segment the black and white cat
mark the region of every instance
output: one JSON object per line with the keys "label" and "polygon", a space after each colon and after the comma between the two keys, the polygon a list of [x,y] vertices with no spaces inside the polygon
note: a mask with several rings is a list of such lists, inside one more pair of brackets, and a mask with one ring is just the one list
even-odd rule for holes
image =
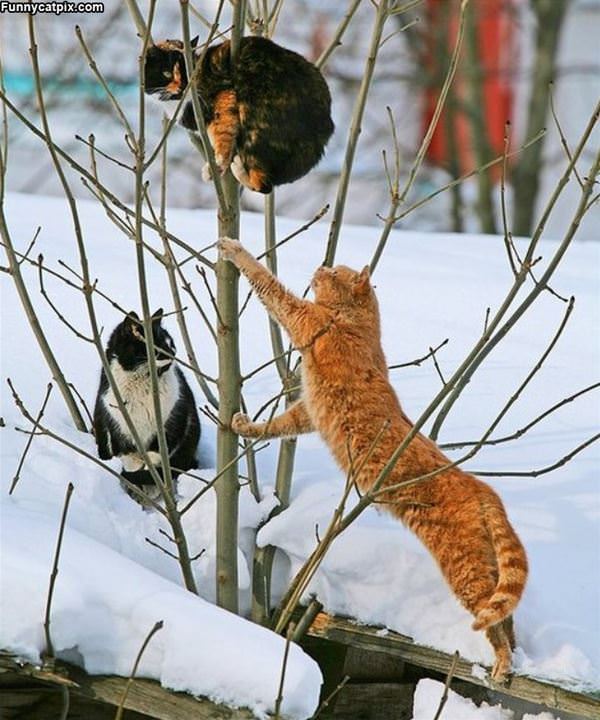
{"label": "black and white cat", "polygon": [[[131,312],[111,333],[106,349],[107,358],[116,384],[149,459],[160,473],[161,465],[150,375],[142,322],[135,312]],[[196,453],[200,434],[200,425],[193,393],[181,370],[174,363],[175,347],[171,337],[161,324],[163,312],[160,308],[152,317],[152,328],[157,365],[161,411],[172,470],[174,479],[182,472],[197,467]],[[154,486],[151,474],[140,455],[126,422],[118,406],[105,372],[102,369],[94,413],[94,429],[99,457],[104,460],[119,456],[123,466],[122,476],[130,482],[151,492]]]}

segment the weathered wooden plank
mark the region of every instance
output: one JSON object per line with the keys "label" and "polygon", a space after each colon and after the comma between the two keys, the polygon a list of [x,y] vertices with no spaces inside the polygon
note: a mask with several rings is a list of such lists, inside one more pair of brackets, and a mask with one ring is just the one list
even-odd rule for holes
{"label": "weathered wooden plank", "polygon": [[[410,664],[442,673],[447,673],[452,663],[452,656],[440,651],[418,645],[410,638],[391,631],[383,631],[379,628],[362,625],[348,619],[336,617],[322,613],[317,616],[308,632],[309,636],[322,638],[351,646],[382,653],[400,658]],[[476,685],[487,687],[497,692],[544,706],[550,710],[556,710],[570,713],[594,720],[600,719],[600,695],[574,692],[530,677],[515,675],[503,686],[472,675],[473,663],[461,658],[454,673],[455,677]]]}
{"label": "weathered wooden plank", "polygon": [[337,720],[391,720],[410,720],[413,716],[413,697],[415,685],[411,683],[352,683],[345,686],[337,700],[333,717]]}
{"label": "weathered wooden plank", "polygon": [[405,662],[398,657],[385,654],[381,652],[374,652],[353,646],[349,646],[343,671],[343,675],[349,675],[353,683],[397,683],[403,680],[405,669]]}
{"label": "weathered wooden plank", "polygon": [[[203,698],[195,698],[187,694],[173,692],[165,689],[156,681],[145,679],[135,679],[130,688],[124,707],[157,720],[235,720],[252,720],[255,716],[248,709],[236,709],[217,704]],[[0,673],[9,673],[39,681],[59,685],[67,686],[72,694],[97,702],[102,702],[116,707],[120,704],[128,679],[115,676],[91,676],[80,668],[63,662],[57,662],[51,673],[29,664],[20,664],[14,657],[0,653]]]}

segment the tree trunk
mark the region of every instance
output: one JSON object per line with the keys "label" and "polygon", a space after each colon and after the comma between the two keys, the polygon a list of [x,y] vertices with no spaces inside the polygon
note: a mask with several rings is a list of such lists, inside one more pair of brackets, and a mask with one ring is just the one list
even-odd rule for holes
{"label": "tree trunk", "polygon": [[[550,84],[553,80],[556,72],[556,58],[560,34],[567,6],[567,0],[531,0],[531,6],[536,16],[537,24],[536,50],[533,62],[532,86],[529,101],[525,138],[531,138],[545,126],[550,100]],[[522,153],[513,173],[514,207],[513,233],[517,235],[529,236],[533,227],[535,208],[540,182],[544,137]]]}

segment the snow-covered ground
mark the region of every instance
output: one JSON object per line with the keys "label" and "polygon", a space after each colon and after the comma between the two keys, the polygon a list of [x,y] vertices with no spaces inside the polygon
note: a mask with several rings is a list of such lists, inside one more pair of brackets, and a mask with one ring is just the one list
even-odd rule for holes
{"label": "snow-covered ground", "polygon": [[[479,706],[469,699],[462,697],[450,689],[447,698],[438,720],[514,720],[515,714],[509,709],[505,709],[499,704],[490,705],[484,702]],[[418,683],[414,697],[413,716],[412,720],[430,720],[435,717],[444,692],[444,685],[434,680],[424,679]],[[544,712],[534,715],[526,713],[522,716],[522,720],[554,720],[554,715]]]}
{"label": "snow-covered ground", "polygon": [[[275,704],[284,640],[214,607],[215,499],[208,492],[183,519],[192,554],[207,550],[194,564],[201,600],[183,591],[177,563],[144,541],[166,542],[159,530],[168,528],[160,515],[142,510],[108,473],[49,438],[35,438],[12,497],[7,494],[27,438],[14,428],[27,426],[12,401],[5,379],[9,376],[32,414],[36,413],[50,378],[9,278],[1,274],[2,417],[2,552],[0,644],[35,662],[44,646],[42,620],[52,555],[67,482],[75,484],[53,605],[52,638],[59,656],[81,663],[91,672],[129,673],[136,653],[153,623],[162,618],[166,625],[152,640],[139,672],[166,685],[264,713]],[[566,465],[538,478],[492,478],[528,551],[532,574],[516,615],[517,633],[516,671],[579,688],[600,689],[600,530],[599,445],[592,445]],[[482,332],[486,307],[497,308],[512,279],[501,237],[394,233],[374,278],[382,310],[385,351],[390,364],[412,360],[448,337],[450,342],[437,354],[442,372],[448,377]],[[489,664],[493,656],[483,636],[470,630],[470,618],[449,593],[434,563],[416,539],[394,521],[372,508],[336,541],[310,588],[329,610],[411,635],[419,642]],[[597,380],[600,365],[598,272],[600,249],[597,244],[574,244],[552,283],[557,292],[577,296],[574,313],[553,354],[494,434],[510,434],[562,398]],[[546,292],[479,370],[444,424],[440,442],[478,439],[545,349],[564,313],[564,305]],[[278,546],[274,591],[279,593],[316,543],[315,527],[324,528],[342,491],[343,478],[317,436],[299,439],[291,507],[258,531],[257,543]],[[475,470],[531,470],[548,466],[596,432],[600,421],[598,396],[590,393],[559,409],[518,440],[486,448],[466,466]],[[132,244],[115,230],[96,203],[79,202],[92,273],[100,289],[124,307],[140,311]],[[33,254],[43,253],[46,265],[57,269],[59,258],[75,268],[78,264],[70,217],[64,200],[12,194],[5,203],[14,243],[23,251],[39,225],[43,226]],[[25,265],[21,266],[51,344],[67,377],[92,406],[100,368],[93,346],[76,338],[57,318],[39,294],[37,273]],[[241,608],[248,609],[255,529],[272,507],[277,444],[273,443],[256,455],[263,500],[258,506],[246,487],[241,492],[239,559]],[[289,286],[301,293],[323,255],[329,225],[324,221],[280,248],[280,274]],[[320,683],[318,667],[298,648],[293,648],[286,676],[284,710],[292,717],[308,717],[315,709]],[[431,362],[390,372],[407,413],[415,419],[441,385]],[[241,321],[242,370],[246,373],[270,358],[267,317],[253,298]],[[168,216],[169,229],[197,248],[215,241],[215,213],[173,209]],[[378,229],[347,226],[342,232],[338,260],[358,268],[369,261],[378,238]],[[82,296],[49,277],[46,288],[63,313],[82,333],[88,333]],[[93,438],[75,432],[56,389],[43,419],[50,428],[93,453]],[[202,370],[216,375],[216,350],[194,307],[186,311]],[[243,390],[251,414],[280,389],[273,366],[252,377]],[[166,275],[152,259],[147,260],[152,307],[172,308]],[[242,220],[242,240],[257,254],[263,246],[263,217],[247,214]],[[204,478],[213,477],[214,427],[204,418],[201,451]],[[107,334],[121,318],[109,304],[97,297],[97,312]],[[179,486],[183,498],[198,491],[198,481],[185,476]],[[202,281],[188,273],[203,306],[211,310]],[[277,224],[279,238],[297,228],[297,223],[281,219]],[[545,239],[538,250],[547,259],[557,245]],[[181,350],[175,320],[165,321]],[[193,385],[199,405],[205,402],[197,386]]]}

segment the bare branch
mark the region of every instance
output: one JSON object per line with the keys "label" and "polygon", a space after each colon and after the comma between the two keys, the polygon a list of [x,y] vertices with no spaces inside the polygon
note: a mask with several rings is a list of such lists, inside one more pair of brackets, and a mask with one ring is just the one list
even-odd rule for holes
{"label": "bare branch", "polygon": [[392,193],[388,215],[379,241],[370,264],[371,274],[375,270],[388,239],[392,228],[397,219],[395,216],[399,207],[403,204],[409,192],[412,187],[430,144],[447,98],[448,93],[454,78],[458,64],[463,41],[466,9],[469,0],[461,0],[457,35],[447,74],[441,89],[436,106],[427,130],[411,167],[407,181],[401,193],[396,192]]}
{"label": "bare branch", "polygon": [[357,145],[362,126],[362,122],[368,94],[371,84],[385,23],[389,16],[389,0],[380,0],[377,8],[372,32],[370,48],[353,112],[350,126],[345,155],[340,175],[333,218],[331,223],[326,252],[323,264],[328,266],[332,265],[334,261],[346,203],[348,189]]}
{"label": "bare branch", "polygon": [[447,338],[434,348],[429,347],[429,352],[423,356],[411,361],[392,365],[388,366],[389,370],[413,366],[420,366],[423,362],[431,357],[449,342],[449,338]]}
{"label": "bare branch", "polygon": [[43,416],[52,391],[53,386],[50,382],[47,386],[46,393],[39,411],[34,421],[32,430],[20,459],[16,472],[12,480],[8,495],[12,494],[19,480],[21,471],[28,453],[37,429]]}
{"label": "bare branch", "polygon": [[439,720],[444,707],[447,701],[450,685],[457,667],[459,659],[459,651],[454,651],[452,663],[447,675],[442,696],[433,720]]}
{"label": "bare branch", "polygon": [[281,706],[283,699],[283,690],[289,655],[289,650],[294,630],[293,624],[290,624],[287,632],[283,658],[278,691],[277,697],[275,703],[275,709],[274,720],[281,720]]}
{"label": "bare branch", "polygon": [[63,537],[69,505],[74,486],[72,483],[68,483],[60,523],[58,535],[49,585],[46,604],[44,624],[44,628],[46,643],[46,648],[44,654],[44,664],[52,664],[55,658],[54,649],[51,638],[50,631],[51,608],[55,584],[58,573],[58,566]]}
{"label": "bare branch", "polygon": [[115,720],[122,720],[124,709],[128,694],[138,669],[142,657],[149,643],[154,635],[165,626],[164,625],[163,620],[156,622],[146,637],[137,655],[129,678],[126,685],[120,702],[115,715]]}
{"label": "bare branch", "polygon": [[483,477],[538,477],[555,470],[563,466],[583,450],[595,442],[600,439],[600,433],[597,433],[579,445],[554,463],[545,467],[531,471],[500,471],[470,470],[468,471]]}
{"label": "bare branch", "polygon": [[[600,388],[600,382],[588,386],[577,392],[563,399],[549,408],[527,424],[510,435],[503,436],[495,439],[485,441],[483,445],[495,445],[517,439],[521,437],[542,420],[563,406],[571,402],[580,396],[595,389]],[[438,446],[443,449],[458,449],[464,447],[473,446],[477,445],[479,441],[463,441],[459,442],[442,443]]]}
{"label": "bare branch", "polygon": [[[156,548],[168,556],[174,559],[179,562],[179,558],[177,554],[175,554],[168,550],[163,547],[159,544],[147,537],[145,537],[145,541],[152,546]],[[191,563],[191,558],[190,561]]]}
{"label": "bare branch", "polygon": [[335,50],[342,45],[342,38],[355,13],[361,2],[361,0],[354,0],[350,4],[346,13],[337,28],[328,46],[323,51],[315,63],[316,67],[322,70]]}

